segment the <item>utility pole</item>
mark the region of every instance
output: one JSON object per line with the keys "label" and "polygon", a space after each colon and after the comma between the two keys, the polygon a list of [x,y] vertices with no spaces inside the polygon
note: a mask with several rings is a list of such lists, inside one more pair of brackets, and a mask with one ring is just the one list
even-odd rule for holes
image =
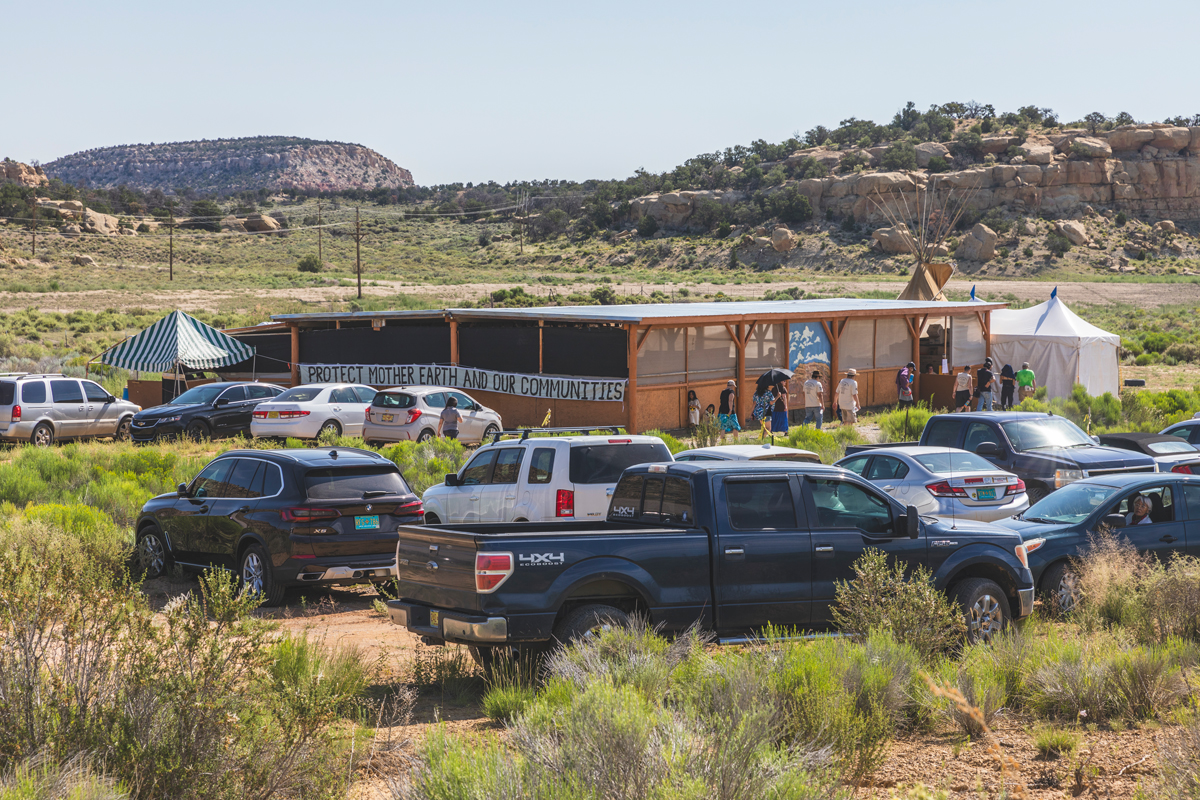
{"label": "utility pole", "polygon": [[32,238],[31,251],[31,258],[36,258],[36,244],[37,222],[36,192],[30,197],[31,225],[31,234]]}
{"label": "utility pole", "polygon": [[358,287],[357,292],[358,299],[362,298],[361,261],[360,242],[361,244],[361,229],[359,215],[359,207],[356,206],[356,230],[355,234],[356,248],[356,266]]}
{"label": "utility pole", "polygon": [[173,281],[173,235],[175,224],[173,210],[174,205],[173,201],[168,201],[169,219],[169,281]]}
{"label": "utility pole", "polygon": [[318,257],[323,266],[322,241],[322,203],[319,199],[317,202],[318,218]]}
{"label": "utility pole", "polygon": [[520,253],[523,254],[524,233],[525,221],[525,194],[523,189],[519,196],[518,203],[518,211],[520,222]]}

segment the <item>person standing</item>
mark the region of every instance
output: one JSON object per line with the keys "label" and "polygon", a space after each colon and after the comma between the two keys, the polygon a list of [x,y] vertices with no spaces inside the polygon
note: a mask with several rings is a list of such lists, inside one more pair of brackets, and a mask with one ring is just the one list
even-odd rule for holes
{"label": "person standing", "polygon": [[987,358],[983,366],[976,373],[976,385],[979,396],[976,411],[986,410],[990,411],[994,410],[993,399],[993,393],[996,381],[994,372],[992,370],[993,363],[991,358]]}
{"label": "person standing", "polygon": [[457,439],[459,435],[459,424],[462,420],[462,415],[457,408],[458,402],[455,397],[451,396],[446,400],[446,406],[439,415],[440,417],[438,429],[438,437],[443,436],[448,439]]}
{"label": "person standing", "polygon": [[787,435],[788,431],[788,392],[786,387],[782,382],[776,385],[775,394],[774,410],[772,418],[772,433]]}
{"label": "person standing", "polygon": [[820,371],[813,371],[809,380],[804,382],[805,411],[804,424],[814,423],[817,430],[822,428],[824,403],[823,392],[823,385],[820,380]]}
{"label": "person standing", "polygon": [[955,393],[954,397],[955,405],[955,411],[961,412],[969,411],[972,394],[972,379],[969,366],[964,366],[961,371],[955,378]]}
{"label": "person standing", "polygon": [[898,372],[896,378],[896,383],[898,395],[898,405],[900,408],[913,406],[913,389],[912,389],[916,368],[915,363],[910,361],[907,365]]}
{"label": "person standing", "polygon": [[689,390],[688,395],[688,410],[687,410],[689,426],[695,428],[700,422],[701,407],[695,390]]}
{"label": "person standing", "polygon": [[735,380],[728,380],[726,389],[721,392],[718,416],[723,432],[742,431],[736,415],[736,384]]}
{"label": "person standing", "polygon": [[1000,376],[1001,392],[1000,404],[1001,410],[1011,410],[1013,406],[1014,393],[1015,389],[1015,375],[1011,365],[1005,364],[1002,369]]}
{"label": "person standing", "polygon": [[1034,397],[1037,388],[1035,373],[1030,369],[1029,362],[1022,362],[1022,369],[1015,374],[1017,385],[1018,399],[1018,403],[1022,402],[1028,397]]}
{"label": "person standing", "polygon": [[857,372],[853,367],[846,371],[846,377],[839,382],[835,394],[835,411],[839,412],[842,424],[854,424],[857,420],[857,412],[859,408],[858,385],[855,379]]}

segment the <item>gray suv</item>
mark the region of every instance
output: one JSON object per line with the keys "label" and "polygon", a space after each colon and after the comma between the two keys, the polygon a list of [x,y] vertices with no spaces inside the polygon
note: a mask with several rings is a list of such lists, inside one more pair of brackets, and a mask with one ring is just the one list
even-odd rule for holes
{"label": "gray suv", "polygon": [[47,446],[59,439],[77,439],[99,437],[112,437],[117,440],[129,439],[132,416],[141,410],[140,406],[115,397],[94,381],[74,378],[59,374],[0,373],[0,443],[30,442],[38,446]]}

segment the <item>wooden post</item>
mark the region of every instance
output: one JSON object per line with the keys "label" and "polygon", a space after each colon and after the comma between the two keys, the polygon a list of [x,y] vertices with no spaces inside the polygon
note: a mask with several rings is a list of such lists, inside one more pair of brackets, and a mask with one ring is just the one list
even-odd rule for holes
{"label": "wooden post", "polygon": [[175,227],[175,222],[173,213],[174,203],[169,201],[168,206],[170,218],[169,227],[169,281],[173,281],[173,234]]}
{"label": "wooden post", "polygon": [[992,355],[992,349],[990,337],[990,321],[991,309],[984,312],[984,316],[981,321],[983,324],[983,333],[985,340],[985,355],[990,358]]}
{"label": "wooden post", "polygon": [[458,321],[452,318],[449,322],[450,332],[450,359],[452,365],[459,365],[459,336]]}
{"label": "wooden post", "polygon": [[628,377],[626,390],[627,412],[626,432],[630,434],[638,434],[637,403],[637,361],[638,353],[637,324],[628,324],[626,328],[628,333],[627,358]]}
{"label": "wooden post", "polygon": [[355,235],[356,245],[356,260],[357,282],[357,296],[360,300],[362,296],[361,263],[361,259],[360,246],[362,237],[359,216],[359,208],[356,206],[356,231]]}
{"label": "wooden post", "polygon": [[731,409],[738,417],[739,423],[744,424],[747,417],[748,404],[750,397],[746,383],[746,342],[757,323],[738,323],[737,328],[738,335],[734,337],[737,350],[737,384],[736,407]]}
{"label": "wooden post", "polygon": [[292,386],[296,386],[300,384],[300,370],[299,366],[300,356],[300,344],[299,327],[297,323],[291,326],[291,376]]}
{"label": "wooden post", "polygon": [[322,203],[319,199],[317,203],[318,219],[318,223],[317,227],[318,231],[318,258],[323,267],[322,234]]}
{"label": "wooden post", "polygon": [[539,362],[538,371],[540,375],[544,371],[543,362],[543,340],[544,320],[539,319],[538,324],[539,356]]}
{"label": "wooden post", "polygon": [[34,192],[30,199],[31,225],[31,258],[36,258],[37,217],[36,191]]}

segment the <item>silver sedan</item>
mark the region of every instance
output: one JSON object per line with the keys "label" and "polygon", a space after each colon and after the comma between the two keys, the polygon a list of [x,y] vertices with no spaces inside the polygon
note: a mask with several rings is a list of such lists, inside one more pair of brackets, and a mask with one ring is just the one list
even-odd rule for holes
{"label": "silver sedan", "polygon": [[964,450],[940,447],[907,446],[894,448],[881,448],[852,455],[838,461],[836,465],[858,473],[904,504],[916,506],[921,513],[934,516],[957,517],[987,522],[1009,518],[1026,510],[1030,506],[1024,482],[1016,476],[998,468],[982,457]]}

